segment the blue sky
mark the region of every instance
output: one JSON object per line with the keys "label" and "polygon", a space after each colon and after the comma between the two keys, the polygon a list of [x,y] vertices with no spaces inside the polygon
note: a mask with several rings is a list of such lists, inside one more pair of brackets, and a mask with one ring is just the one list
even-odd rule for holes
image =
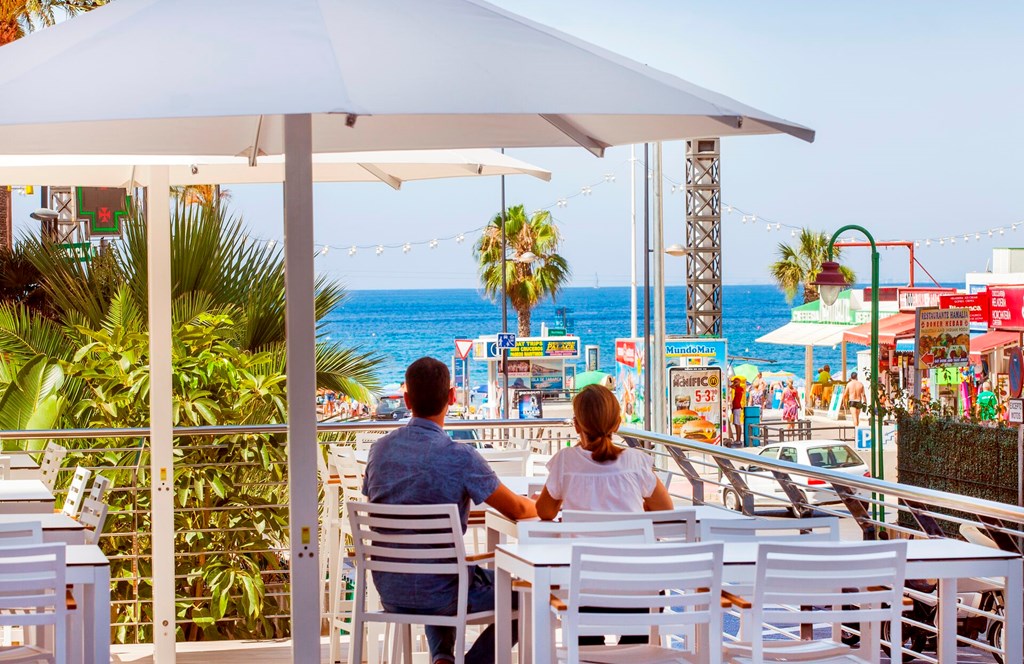
{"label": "blue sky", "polygon": [[[1017,2],[712,2],[584,0],[496,0],[499,5],[818,131],[813,145],[782,136],[733,138],[722,141],[723,200],[760,217],[757,224],[742,224],[738,213],[723,219],[724,275],[726,283],[765,283],[777,242],[790,240],[789,229],[767,232],[763,220],[830,231],[846,223],[863,223],[880,239],[913,239],[958,234],[956,247],[921,247],[919,259],[941,281],[960,281],[965,271],[984,270],[993,246],[1024,246],[1024,227],[989,240],[986,230],[1024,221],[1020,158],[1024,144],[1024,77],[1021,73],[1024,4]],[[509,204],[524,202],[529,210],[544,207],[615,174],[615,182],[594,187],[591,196],[577,196],[552,212],[564,230],[565,250],[579,285],[591,285],[599,272],[601,285],[629,284],[629,148],[615,148],[600,160],[579,149],[513,150],[512,155],[552,170],[551,183],[516,176],[507,180]],[[486,179],[406,184],[399,193],[383,185],[320,184],[316,189],[316,241],[340,247],[424,241],[480,227],[498,208],[499,180]],[[470,234],[464,244],[443,241],[437,249],[387,250],[381,257],[362,249],[353,257],[337,249],[317,259],[317,268],[338,277],[351,288],[450,288],[476,285]],[[257,237],[281,238],[280,187],[232,186],[233,209],[244,217]],[[669,243],[684,240],[683,195],[666,197],[666,238]],[[906,253],[896,250],[882,253],[883,281],[906,280]],[[681,181],[684,163],[681,144],[666,145],[666,176]],[[37,201],[16,196],[15,215],[21,228]],[[668,258],[668,283],[684,283],[683,260]],[[867,277],[867,250],[852,250],[848,258],[860,275]]]}

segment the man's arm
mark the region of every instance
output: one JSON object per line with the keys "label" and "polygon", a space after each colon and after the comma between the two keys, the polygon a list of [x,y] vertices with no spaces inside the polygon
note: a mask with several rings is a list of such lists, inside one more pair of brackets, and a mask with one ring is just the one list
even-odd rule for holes
{"label": "man's arm", "polygon": [[499,484],[498,488],[485,500],[486,504],[494,508],[509,519],[518,520],[537,517],[536,504],[528,498],[516,495],[503,484]]}

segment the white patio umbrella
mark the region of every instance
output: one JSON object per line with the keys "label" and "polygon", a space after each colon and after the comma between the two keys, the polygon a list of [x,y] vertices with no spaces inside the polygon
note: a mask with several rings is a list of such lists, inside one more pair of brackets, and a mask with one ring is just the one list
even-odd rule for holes
{"label": "white patio umbrella", "polygon": [[[313,300],[312,153],[362,150],[579,145],[599,155],[610,145],[711,136],[782,133],[813,141],[812,131],[477,0],[218,0],[122,0],[0,48],[0,154],[179,154],[236,155],[285,154],[285,231],[289,470],[293,661],[317,662],[319,637],[316,454],[316,433]],[[174,661],[174,609],[168,210],[152,204],[149,231],[154,607],[154,642],[158,662]],[[150,191],[166,189],[170,180],[165,166],[149,167]]]}
{"label": "white patio umbrella", "polygon": [[[25,184],[59,186],[129,186],[141,183],[138,171],[150,166],[167,166],[171,185],[280,183],[284,181],[284,160],[282,155],[262,156],[254,168],[245,157],[169,155],[63,155],[0,155],[0,184]],[[481,149],[459,150],[418,150],[316,154],[313,158],[313,178],[315,182],[382,182],[398,190],[405,181],[464,177],[525,174],[546,181],[552,179],[549,171],[493,150]]]}

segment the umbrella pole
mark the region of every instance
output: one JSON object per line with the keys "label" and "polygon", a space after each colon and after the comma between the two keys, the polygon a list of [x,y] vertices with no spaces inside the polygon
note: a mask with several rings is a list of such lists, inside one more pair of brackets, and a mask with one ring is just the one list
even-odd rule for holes
{"label": "umbrella pole", "polygon": [[318,534],[318,456],[320,452],[317,440],[315,350],[314,263],[312,166],[312,125],[311,114],[285,116],[284,128],[285,162],[284,205],[284,228],[287,410],[290,568],[292,662],[315,662],[320,660],[320,633],[321,627]]}

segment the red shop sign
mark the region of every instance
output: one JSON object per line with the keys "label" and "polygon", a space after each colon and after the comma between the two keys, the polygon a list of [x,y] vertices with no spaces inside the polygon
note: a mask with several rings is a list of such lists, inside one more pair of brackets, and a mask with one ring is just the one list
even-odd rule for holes
{"label": "red shop sign", "polygon": [[637,342],[631,341],[617,340],[615,348],[616,362],[632,367],[636,367],[636,360]]}
{"label": "red shop sign", "polygon": [[993,329],[1016,330],[1024,330],[1024,286],[989,286],[988,291],[990,299],[990,316],[989,327]]}
{"label": "red shop sign", "polygon": [[944,295],[940,296],[939,305],[941,309],[958,308],[968,308],[970,311],[970,321],[973,323],[984,323],[987,325],[991,322],[990,305],[990,297],[989,293],[984,291],[979,293],[969,294]]}

